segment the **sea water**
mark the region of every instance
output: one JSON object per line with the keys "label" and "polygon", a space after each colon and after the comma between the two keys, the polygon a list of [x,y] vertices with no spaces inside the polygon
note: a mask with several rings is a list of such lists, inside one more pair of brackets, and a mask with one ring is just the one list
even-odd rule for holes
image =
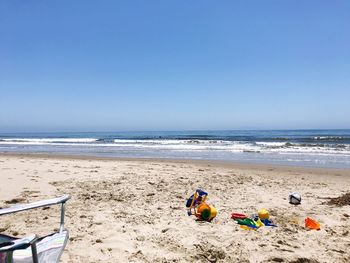
{"label": "sea water", "polygon": [[220,160],[220,161],[237,162],[262,163],[306,166],[319,167],[350,168],[350,130],[249,130],[235,131],[191,131],[143,132],[91,132],[71,133],[67,132],[55,133],[0,133],[0,153],[35,153],[81,155],[112,157],[122,157],[189,159]]}

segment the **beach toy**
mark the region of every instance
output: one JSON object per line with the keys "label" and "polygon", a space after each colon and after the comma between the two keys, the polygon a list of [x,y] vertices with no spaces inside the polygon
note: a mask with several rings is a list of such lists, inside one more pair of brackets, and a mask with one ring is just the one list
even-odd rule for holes
{"label": "beach toy", "polygon": [[261,227],[265,225],[258,216],[257,220],[254,220],[257,227]]}
{"label": "beach toy", "polygon": [[188,214],[189,216],[194,215],[200,220],[211,221],[217,215],[217,211],[215,207],[211,204],[207,202],[206,201],[208,195],[209,194],[201,189],[197,189],[195,193],[188,199],[186,203],[186,207],[188,208]]}
{"label": "beach toy", "polygon": [[257,226],[254,220],[250,218],[247,218],[243,219],[238,219],[234,220],[240,225],[243,225],[254,228],[257,228]]}
{"label": "beach toy", "polygon": [[255,216],[254,219],[254,221],[257,223],[255,224],[260,226],[258,227],[262,226],[266,226],[277,227],[277,225],[276,225],[269,219],[261,219],[257,216]]}
{"label": "beach toy", "polygon": [[231,214],[231,218],[234,219],[242,219],[247,218],[247,216],[243,214],[239,213],[235,213],[235,212]]}
{"label": "beach toy", "polygon": [[305,220],[305,227],[310,229],[319,230],[320,230],[320,223],[315,220],[308,217]]}
{"label": "beach toy", "polygon": [[209,219],[210,215],[210,207],[209,205],[205,203],[201,203],[198,207],[196,213],[197,218],[204,220],[205,220]]}
{"label": "beach toy", "polygon": [[206,200],[208,193],[204,191],[201,189],[197,189],[195,193],[188,199],[186,203],[186,207],[188,208],[188,214],[189,216],[194,215],[196,211],[195,210],[196,207]]}
{"label": "beach toy", "polygon": [[273,224],[273,222],[271,220],[267,219],[261,219],[261,222],[266,226],[277,227],[277,225]]}
{"label": "beach toy", "polygon": [[289,197],[289,203],[295,205],[299,205],[301,202],[301,195],[295,192],[294,192],[290,194]]}
{"label": "beach toy", "polygon": [[[231,216],[240,226],[243,229],[249,230],[249,228],[257,230],[255,229],[257,229],[263,226],[266,226],[277,227],[277,225],[273,224],[273,222],[267,218],[263,219],[261,218],[257,215],[256,214],[252,215],[252,218],[248,218],[248,217],[243,218],[244,215],[242,214],[237,213],[233,213]],[[258,213],[260,214],[264,217],[268,216],[267,210],[263,209],[261,209],[266,211],[263,211],[259,210],[259,212],[264,212],[262,213]],[[238,218],[238,217],[242,217],[242,218]]]}
{"label": "beach toy", "polygon": [[196,215],[198,219],[208,221],[210,221],[216,216],[217,212],[216,208],[213,206],[205,202],[202,202],[198,207],[195,215]]}
{"label": "beach toy", "polygon": [[257,230],[257,228],[255,228],[248,226],[244,225],[240,225],[240,228],[247,230]]}
{"label": "beach toy", "polygon": [[265,209],[262,209],[258,210],[258,217],[261,219],[269,219],[269,214],[267,210]]}

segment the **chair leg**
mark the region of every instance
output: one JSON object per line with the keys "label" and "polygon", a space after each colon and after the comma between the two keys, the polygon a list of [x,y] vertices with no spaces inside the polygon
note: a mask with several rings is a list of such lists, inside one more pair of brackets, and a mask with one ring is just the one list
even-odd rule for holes
{"label": "chair leg", "polygon": [[31,244],[32,255],[33,263],[38,263],[38,258],[36,244],[35,242]]}
{"label": "chair leg", "polygon": [[7,252],[6,253],[6,261],[4,262],[9,263],[13,263],[13,251],[9,251]]}

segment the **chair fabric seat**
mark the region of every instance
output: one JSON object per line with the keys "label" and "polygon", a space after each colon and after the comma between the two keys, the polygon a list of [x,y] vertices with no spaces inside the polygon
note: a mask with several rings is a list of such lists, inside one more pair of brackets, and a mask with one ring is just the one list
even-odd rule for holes
{"label": "chair fabric seat", "polygon": [[[38,258],[38,262],[43,263],[54,263],[58,262],[62,254],[68,240],[69,235],[67,230],[64,230],[63,232],[51,234],[47,236],[40,238],[36,243]],[[20,249],[13,251],[13,263],[33,263],[32,255],[32,251],[30,246],[25,249]],[[1,235],[0,238],[0,243],[5,242],[10,242],[17,239],[9,236]],[[6,253],[0,253],[0,263],[6,263]]]}

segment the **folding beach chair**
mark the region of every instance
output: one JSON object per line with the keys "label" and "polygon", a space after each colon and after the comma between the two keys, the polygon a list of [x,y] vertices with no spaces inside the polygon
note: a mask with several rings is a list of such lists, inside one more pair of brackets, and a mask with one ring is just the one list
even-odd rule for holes
{"label": "folding beach chair", "polygon": [[61,197],[36,202],[28,204],[23,204],[17,205],[7,208],[0,209],[0,216],[2,215],[9,214],[31,209],[50,206],[57,204],[61,204],[61,218],[59,231],[55,232],[43,237],[38,237],[35,235],[30,235],[23,238],[16,238],[6,235],[0,234],[0,263],[32,263],[30,262],[39,263],[57,263],[59,260],[67,243],[68,237],[68,231],[64,227],[64,214],[65,210],[64,206],[66,201],[70,199],[70,195],[64,195]]}

